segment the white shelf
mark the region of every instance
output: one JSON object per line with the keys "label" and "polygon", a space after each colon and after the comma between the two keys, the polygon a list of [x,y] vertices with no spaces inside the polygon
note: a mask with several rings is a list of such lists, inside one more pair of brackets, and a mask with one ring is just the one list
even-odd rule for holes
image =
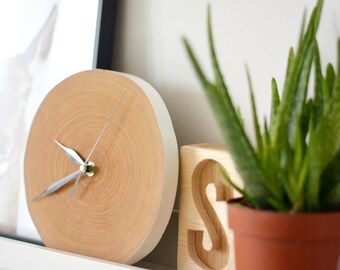
{"label": "white shelf", "polygon": [[30,269],[43,270],[47,269],[51,270],[70,269],[78,269],[87,270],[91,269],[102,270],[116,270],[141,269],[136,267],[113,263],[88,257],[73,254],[52,249],[37,245],[31,244],[16,240],[0,237],[0,269],[13,270]]}

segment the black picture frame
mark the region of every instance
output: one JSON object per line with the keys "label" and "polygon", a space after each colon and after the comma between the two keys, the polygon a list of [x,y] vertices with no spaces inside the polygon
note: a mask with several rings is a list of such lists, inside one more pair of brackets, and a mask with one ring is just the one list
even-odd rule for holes
{"label": "black picture frame", "polygon": [[97,59],[96,63],[95,68],[102,69],[106,69],[111,70],[112,66],[114,39],[118,1],[116,0],[101,0],[99,12],[101,12],[98,17],[101,19],[97,23],[97,32],[99,35],[97,39],[98,40],[97,51]]}

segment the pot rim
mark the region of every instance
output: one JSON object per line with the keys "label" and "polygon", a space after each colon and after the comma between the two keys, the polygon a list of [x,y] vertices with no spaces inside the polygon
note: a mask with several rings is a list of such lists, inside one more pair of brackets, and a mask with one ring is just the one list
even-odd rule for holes
{"label": "pot rim", "polygon": [[340,211],[330,212],[308,212],[300,213],[280,212],[269,210],[254,209],[235,203],[235,199],[228,203],[227,210],[229,227],[233,230],[235,234],[243,234],[265,238],[273,238],[290,240],[297,239],[315,240],[328,239],[340,239]]}
{"label": "pot rim", "polygon": [[309,212],[299,212],[281,211],[271,210],[254,208],[243,205],[239,202],[244,198],[240,197],[237,197],[239,198],[234,198],[229,200],[226,202],[229,208],[230,207],[237,207],[244,210],[245,211],[251,211],[261,213],[269,213],[275,215],[275,214],[280,215],[291,215],[289,216],[298,215],[334,215],[339,214],[340,216],[340,210],[338,211],[329,211]]}

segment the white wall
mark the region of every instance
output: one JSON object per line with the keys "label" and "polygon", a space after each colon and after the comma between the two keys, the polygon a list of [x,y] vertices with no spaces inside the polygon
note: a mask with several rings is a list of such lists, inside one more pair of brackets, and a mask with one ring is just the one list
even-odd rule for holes
{"label": "white wall", "polygon": [[[278,86],[282,89],[289,47],[296,46],[303,14],[306,7],[309,15],[317,0],[148,0],[119,0],[118,5],[117,30],[115,39],[114,64],[115,70],[134,74],[144,79],[154,86],[166,103],[173,122],[179,146],[201,142],[224,143],[204,93],[194,73],[185,51],[181,38],[185,36],[189,39],[207,72],[211,73],[211,68],[208,49],[206,27],[206,17],[207,3],[211,2],[213,25],[217,52],[223,72],[235,104],[241,107],[248,132],[253,139],[253,128],[251,122],[250,102],[244,66],[246,62],[252,75],[259,117],[269,113],[271,90],[271,79],[274,75],[278,82]],[[336,41],[340,34],[340,0],[325,0],[318,36],[322,62],[325,67],[328,62],[336,63]],[[173,213],[171,221],[162,240],[155,250],[145,260],[159,263],[176,266],[177,213]]]}
{"label": "white wall", "polygon": [[[207,45],[206,22],[206,9],[208,0],[120,0],[115,47],[114,69],[131,73],[144,79],[153,85],[164,99],[173,121],[179,145],[201,142],[223,142],[208,104],[185,53],[181,37],[186,36],[190,40],[207,71],[211,74]],[[247,62],[251,72],[260,116],[269,113],[271,76],[277,77],[279,87],[282,87],[288,50],[291,45],[296,45],[304,8],[308,8],[308,15],[317,0],[211,0],[211,4],[216,47],[223,71],[235,103],[241,107],[248,129],[252,133],[250,106],[244,66]],[[330,61],[334,63],[336,58],[336,40],[340,33],[340,0],[325,0],[318,36],[323,65]]]}

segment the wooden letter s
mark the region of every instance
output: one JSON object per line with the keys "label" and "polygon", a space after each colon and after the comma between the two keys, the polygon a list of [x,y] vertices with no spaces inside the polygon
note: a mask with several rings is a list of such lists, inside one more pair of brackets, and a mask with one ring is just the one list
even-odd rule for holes
{"label": "wooden letter s", "polygon": [[[225,231],[214,209],[209,201],[207,194],[213,192],[217,193],[212,196],[216,197],[216,201],[225,201],[232,197],[232,190],[226,186],[221,182],[220,167],[219,163],[213,160],[204,160],[199,163],[192,175],[192,194],[195,205],[207,229],[211,242],[211,246],[210,250],[206,250],[203,245],[203,231],[193,230],[188,229],[187,242],[189,254],[192,260],[203,269],[222,269],[227,265],[229,252],[228,242]],[[216,191],[208,191],[207,188],[210,183],[214,185]]]}

